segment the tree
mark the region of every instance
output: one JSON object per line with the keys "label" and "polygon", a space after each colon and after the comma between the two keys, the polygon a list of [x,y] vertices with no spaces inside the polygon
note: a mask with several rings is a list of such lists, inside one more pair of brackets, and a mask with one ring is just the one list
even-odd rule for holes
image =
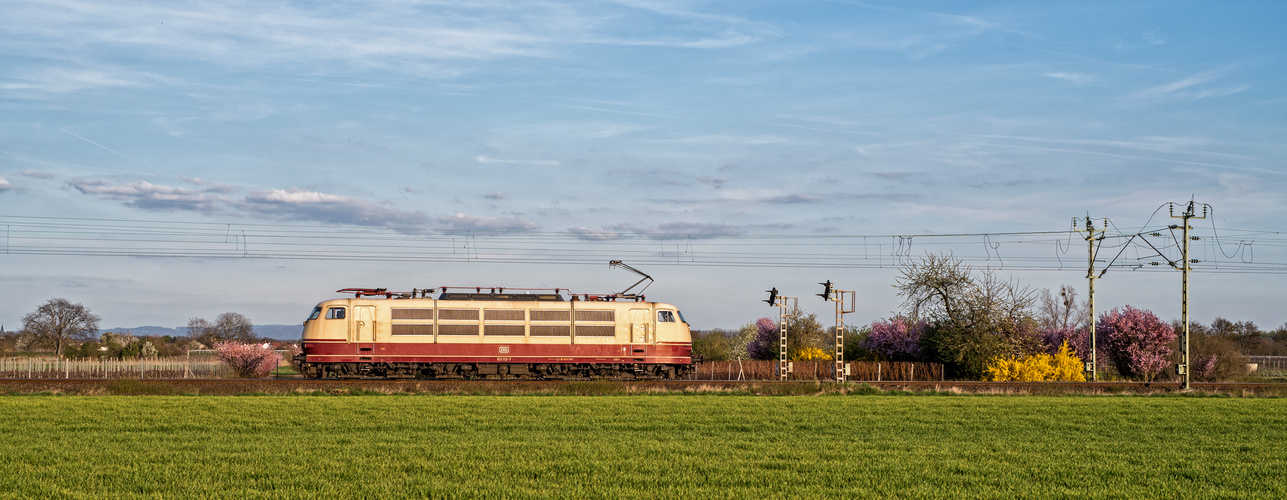
{"label": "tree", "polygon": [[188,324],[189,336],[198,341],[208,346],[212,346],[217,343],[231,341],[246,343],[253,343],[259,340],[255,334],[251,320],[242,314],[234,312],[227,312],[219,315],[213,325],[203,318],[191,318]]}
{"label": "tree", "polygon": [[730,333],[718,329],[708,331],[692,330],[692,357],[706,361],[721,361],[730,359]]}
{"label": "tree", "polygon": [[932,357],[944,363],[957,377],[979,378],[990,359],[1007,356],[1019,357],[1038,352],[1042,346],[1030,310],[1035,296],[1029,288],[1019,286],[1014,280],[1002,281],[986,268],[976,278],[972,268],[953,256],[940,254],[927,254],[924,258],[904,268],[896,285],[901,296],[905,297],[904,308],[911,320],[929,322],[922,337],[922,347]]}
{"label": "tree", "polygon": [[925,321],[916,322],[904,316],[898,316],[887,321],[878,320],[872,323],[861,347],[879,355],[886,360],[895,361],[918,361],[923,357],[921,342],[921,337],[928,325]]}
{"label": "tree", "polygon": [[[1085,323],[1088,309],[1087,303],[1078,304],[1076,298],[1076,291],[1071,285],[1061,285],[1059,291],[1059,297],[1055,298],[1049,289],[1043,289],[1040,297],[1039,318],[1040,328],[1044,331],[1067,329],[1075,329]],[[1058,348],[1058,344],[1055,344],[1055,352]]]}
{"label": "tree", "polygon": [[755,330],[754,336],[747,345],[747,354],[750,359],[763,360],[779,359],[779,349],[780,337],[778,333],[778,325],[771,319],[766,317],[758,319],[754,324]]}
{"label": "tree", "polygon": [[281,355],[270,348],[260,345],[232,341],[218,343],[214,345],[217,356],[234,371],[240,378],[252,378],[268,376],[281,362]]}
{"label": "tree", "polygon": [[1083,359],[1089,359],[1089,328],[1078,328],[1064,327],[1066,328],[1042,329],[1040,334],[1047,353],[1054,356],[1064,343],[1068,344],[1078,358]]}
{"label": "tree", "polygon": [[[819,321],[814,313],[805,313],[798,309],[789,311],[786,319],[787,325],[788,340],[787,345],[789,358],[798,360],[819,359],[830,359],[834,352],[834,328],[824,328]],[[825,354],[826,358],[819,358]]]}
{"label": "tree", "polygon": [[1210,329],[1213,336],[1222,337],[1234,342],[1242,353],[1246,354],[1255,351],[1260,345],[1264,333],[1252,321],[1244,321],[1232,322],[1222,317],[1217,317],[1212,323]]}
{"label": "tree", "polygon": [[81,304],[73,304],[61,297],[50,300],[33,312],[24,317],[22,335],[27,345],[44,345],[53,348],[56,356],[62,357],[65,348],[72,342],[94,340],[100,318],[92,313],[90,309]]}
{"label": "tree", "polygon": [[[1237,335],[1230,335],[1226,327],[1233,324],[1217,317],[1210,328],[1195,322],[1190,323],[1190,348],[1191,376],[1198,381],[1210,382],[1230,380],[1247,374],[1248,370],[1247,365],[1248,359],[1241,353]],[[1174,321],[1171,327],[1177,331],[1182,328],[1182,323]]]}
{"label": "tree", "polygon": [[1100,316],[1095,333],[1106,339],[1108,353],[1119,373],[1124,376],[1139,378],[1146,382],[1150,381],[1170,364],[1170,356],[1174,351],[1171,346],[1177,337],[1174,328],[1158,319],[1152,312],[1127,306],[1116,308]]}

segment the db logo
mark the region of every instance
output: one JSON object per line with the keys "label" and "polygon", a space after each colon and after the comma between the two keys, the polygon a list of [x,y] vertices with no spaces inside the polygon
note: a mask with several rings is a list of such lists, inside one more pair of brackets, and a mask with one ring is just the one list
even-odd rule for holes
{"label": "db logo", "polygon": [[510,351],[510,346],[504,345],[498,347],[500,355],[501,354],[508,354]]}

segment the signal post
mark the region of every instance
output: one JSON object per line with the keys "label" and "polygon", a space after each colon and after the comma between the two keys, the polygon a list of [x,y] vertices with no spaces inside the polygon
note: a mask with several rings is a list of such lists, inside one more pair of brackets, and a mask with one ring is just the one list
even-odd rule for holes
{"label": "signal post", "polygon": [[[816,295],[836,303],[835,318],[836,329],[835,352],[835,381],[841,383],[846,382],[848,374],[844,360],[844,324],[843,320],[844,314],[856,312],[856,291],[833,289],[833,284],[829,280],[819,284],[824,286],[824,292]],[[849,304],[847,308],[845,306],[846,298]]]}
{"label": "signal post", "polygon": [[772,306],[774,305],[778,306],[780,311],[779,318],[779,332],[780,336],[779,351],[779,372],[781,381],[788,381],[789,366],[787,359],[787,341],[788,337],[786,317],[788,304],[791,304],[794,309],[798,309],[798,298],[792,297],[779,296],[775,286],[772,289],[765,292],[769,292],[769,298],[764,301]]}

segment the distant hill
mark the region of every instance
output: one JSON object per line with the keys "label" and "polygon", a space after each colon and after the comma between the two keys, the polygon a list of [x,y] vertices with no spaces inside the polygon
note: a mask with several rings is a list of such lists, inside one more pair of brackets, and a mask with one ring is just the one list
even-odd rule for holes
{"label": "distant hill", "polygon": [[[141,326],[130,328],[122,327],[100,330],[99,334],[111,332],[116,333],[122,333],[129,332],[136,336],[185,336],[188,330],[186,326],[173,328],[157,326]],[[297,340],[301,337],[302,325],[296,324],[292,325],[254,325],[254,330],[257,335],[280,340]]]}

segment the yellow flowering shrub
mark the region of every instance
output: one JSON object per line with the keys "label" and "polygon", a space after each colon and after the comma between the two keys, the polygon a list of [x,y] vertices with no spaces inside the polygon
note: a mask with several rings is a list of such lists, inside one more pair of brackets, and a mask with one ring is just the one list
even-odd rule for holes
{"label": "yellow flowering shrub", "polygon": [[829,360],[833,359],[833,355],[821,349],[814,347],[810,347],[797,350],[793,359],[802,361],[819,360]]}
{"label": "yellow flowering shrub", "polygon": [[1059,351],[1053,356],[1045,353],[1041,353],[1021,358],[1008,357],[1004,358],[993,358],[984,370],[984,379],[992,381],[1020,381],[1025,382],[1048,381],[1085,381],[1082,361],[1074,354],[1066,341],[1061,344]]}

